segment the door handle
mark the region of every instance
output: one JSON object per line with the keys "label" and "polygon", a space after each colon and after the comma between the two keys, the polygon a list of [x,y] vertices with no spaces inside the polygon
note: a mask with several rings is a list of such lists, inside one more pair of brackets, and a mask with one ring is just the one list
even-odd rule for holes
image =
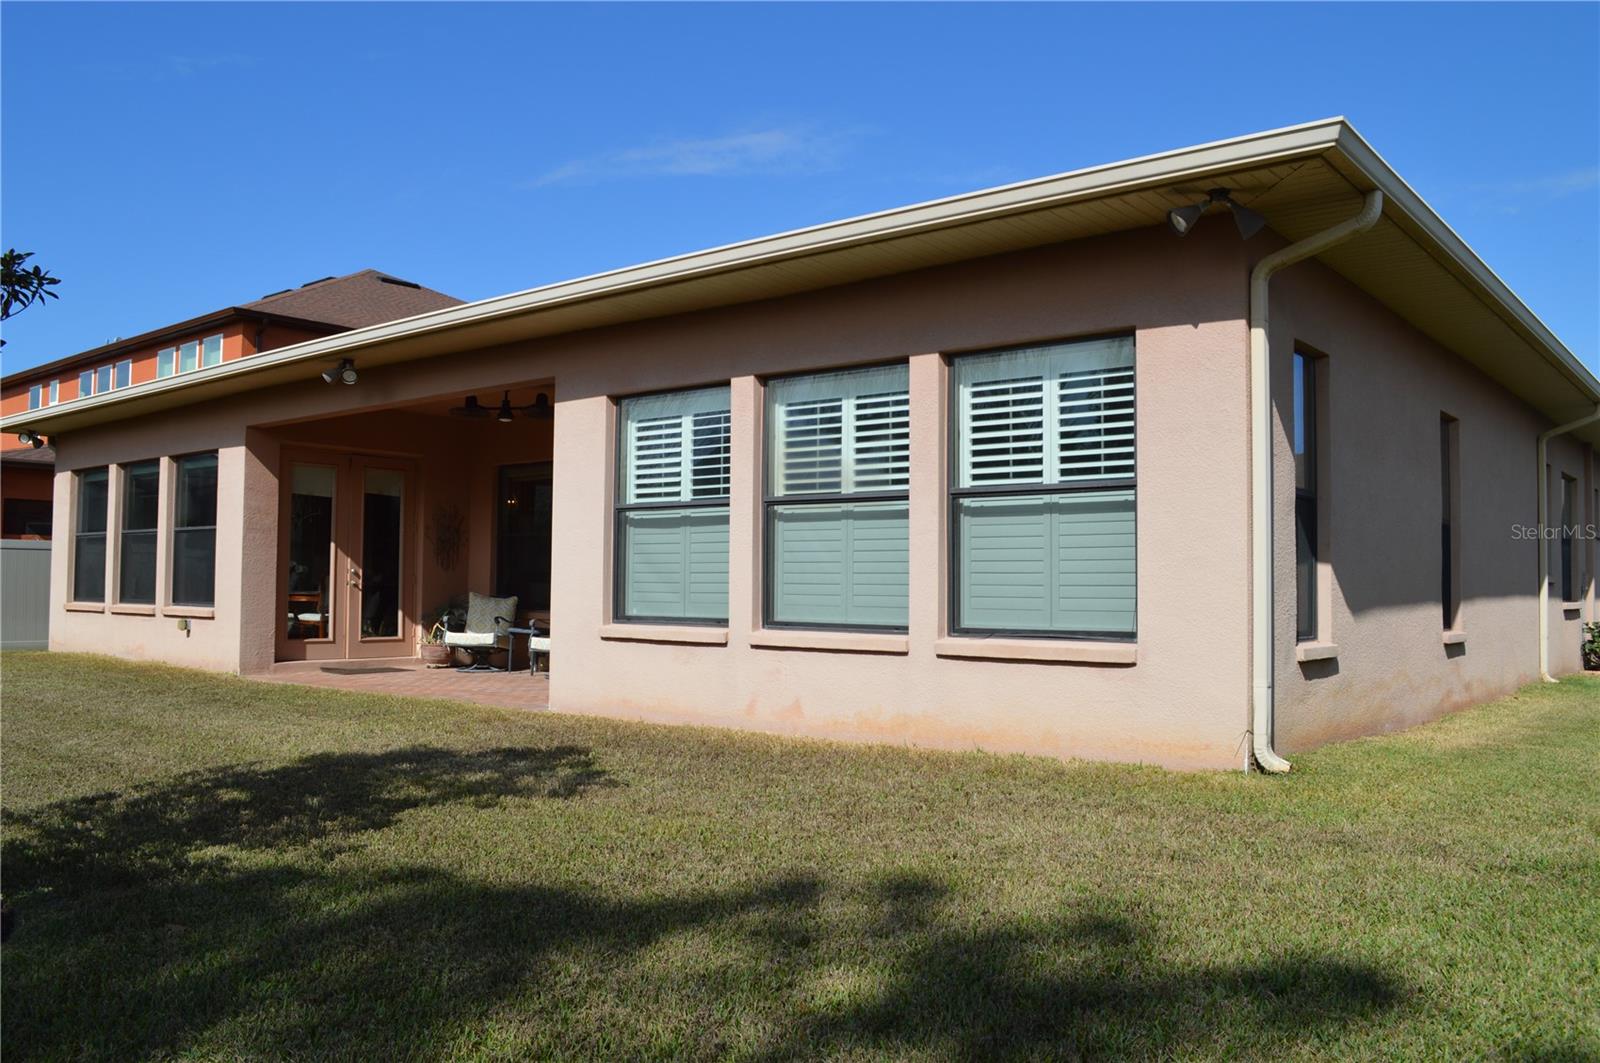
{"label": "door handle", "polygon": [[360,571],[352,566],[349,572],[348,585],[355,589],[361,589],[362,576]]}

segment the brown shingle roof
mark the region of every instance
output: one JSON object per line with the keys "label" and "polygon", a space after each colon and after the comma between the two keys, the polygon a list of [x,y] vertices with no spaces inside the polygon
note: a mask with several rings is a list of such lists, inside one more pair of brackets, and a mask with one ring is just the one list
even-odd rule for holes
{"label": "brown shingle roof", "polygon": [[368,268],[353,274],[311,282],[301,287],[273,294],[241,305],[246,308],[355,328],[391,321],[461,304],[462,300]]}

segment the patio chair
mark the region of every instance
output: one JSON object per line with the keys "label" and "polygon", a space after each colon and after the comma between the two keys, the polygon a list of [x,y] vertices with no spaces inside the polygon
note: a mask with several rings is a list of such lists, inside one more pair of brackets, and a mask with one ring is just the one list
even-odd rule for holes
{"label": "patio chair", "polygon": [[508,630],[514,622],[518,601],[516,596],[498,598],[472,592],[469,596],[464,632],[445,632],[444,644],[449,647],[466,650],[472,657],[472,664],[456,669],[460,671],[494,671],[488,663],[489,656],[501,648],[510,651],[510,640]]}

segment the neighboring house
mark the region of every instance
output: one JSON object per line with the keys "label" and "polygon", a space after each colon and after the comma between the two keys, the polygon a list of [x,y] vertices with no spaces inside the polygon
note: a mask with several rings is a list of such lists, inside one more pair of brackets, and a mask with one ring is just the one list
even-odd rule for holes
{"label": "neighboring house", "polygon": [[[1540,617],[1539,477],[1568,525],[1595,522],[1597,422],[1555,436],[1536,476],[1539,434],[1600,411],[1600,383],[1345,122],[1327,120],[824,225],[310,340],[250,358],[4,418],[4,430],[41,432],[56,445],[55,515],[69,549],[55,551],[50,645],[254,674],[287,660],[410,657],[436,605],[467,590],[513,592],[553,622],[552,709],[827,736],[1219,768],[1346,737],[1409,726],[1538,678],[1578,669],[1581,614],[1593,608],[1594,543],[1570,527],[1548,550],[1553,599]],[[1179,239],[1168,216],[1222,187],[1267,225],[1245,240],[1220,205]],[[1338,226],[1323,250],[1252,290],[1252,267],[1280,249]],[[506,401],[507,420],[450,414]]]}
{"label": "neighboring house", "polygon": [[[459,304],[461,300],[370,269],[340,277],[330,277],[111,343],[39,366],[6,375],[0,382],[0,414],[7,417],[47,409],[85,397],[120,391],[148,381],[189,374],[269,350]],[[49,493],[51,448],[37,449],[8,433],[0,441],[0,510],[3,514],[4,537],[50,538]]]}

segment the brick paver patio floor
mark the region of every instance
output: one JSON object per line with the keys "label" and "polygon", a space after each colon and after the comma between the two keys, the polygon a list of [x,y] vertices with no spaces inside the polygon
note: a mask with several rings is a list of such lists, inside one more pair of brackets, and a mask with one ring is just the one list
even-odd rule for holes
{"label": "brick paver patio floor", "polygon": [[359,692],[446,699],[509,708],[543,711],[548,708],[548,675],[542,672],[531,676],[525,668],[509,672],[458,672],[453,669],[429,669],[413,658],[383,660],[280,663],[267,673],[252,675],[253,679]]}

